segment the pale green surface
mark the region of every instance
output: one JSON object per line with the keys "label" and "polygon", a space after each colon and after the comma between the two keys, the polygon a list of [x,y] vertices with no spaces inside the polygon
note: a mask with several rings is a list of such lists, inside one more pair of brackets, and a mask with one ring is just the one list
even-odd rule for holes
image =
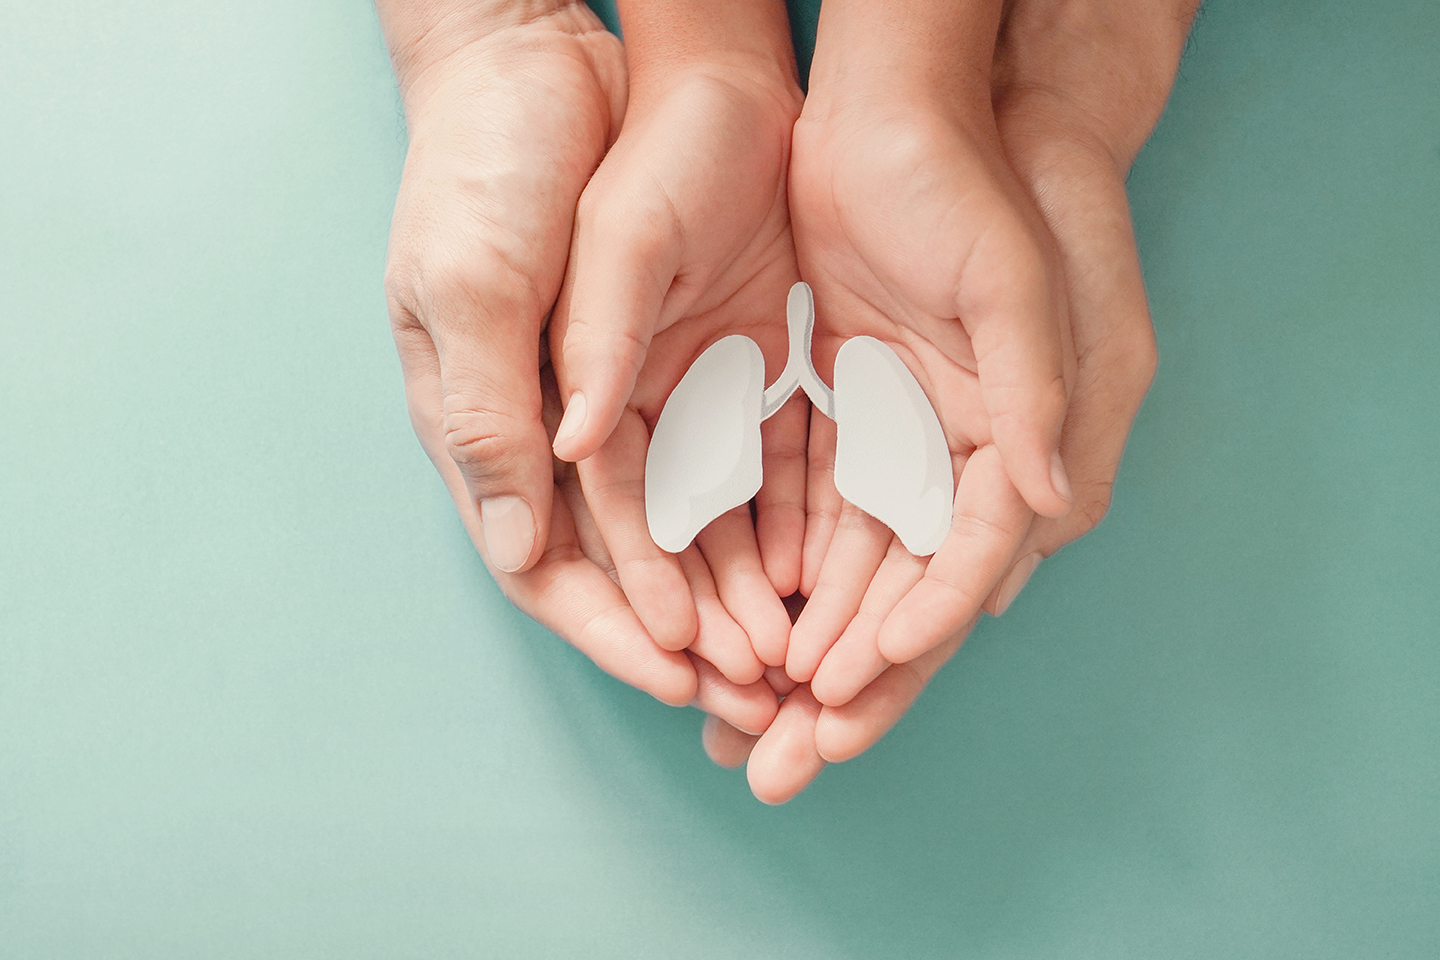
{"label": "pale green surface", "polygon": [[698,749],[699,715],[671,711],[616,683],[509,607],[485,575],[408,428],[385,322],[380,271],[404,136],[373,15],[364,3],[5,3],[0,20],[0,627],[0,958],[527,957],[1432,958],[1440,951],[1440,510],[1440,3],[1211,3],[1168,114],[1131,183],[1164,360],[1106,524],[1044,567],[1005,622],[986,622],[904,723],[870,755],[829,772],[789,807],[766,809]]}

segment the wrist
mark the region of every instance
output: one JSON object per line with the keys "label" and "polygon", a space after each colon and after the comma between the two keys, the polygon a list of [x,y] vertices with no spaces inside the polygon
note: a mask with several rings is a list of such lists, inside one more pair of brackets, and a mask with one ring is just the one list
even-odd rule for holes
{"label": "wrist", "polygon": [[819,116],[855,103],[918,102],[962,118],[978,118],[990,112],[990,76],[1000,15],[1000,0],[895,0],[881,4],[868,0],[827,0],[821,11],[809,81],[808,114]]}
{"label": "wrist", "polygon": [[545,52],[547,48],[561,49],[568,43],[597,33],[608,34],[602,22],[580,0],[534,0],[530,2],[511,0],[438,0],[428,3],[376,0],[381,25],[407,116],[455,71],[457,62],[497,57],[507,51]]}
{"label": "wrist", "polygon": [[801,97],[786,8],[781,0],[733,0],[719,5],[698,0],[618,0],[617,5],[624,34],[632,101],[642,101],[653,93],[662,93],[695,77],[710,77],[739,83],[749,89],[769,91],[784,102],[798,105]]}
{"label": "wrist", "polygon": [[773,64],[734,57],[723,57],[703,61],[679,63],[670,71],[630,79],[626,119],[647,117],[672,97],[689,97],[707,89],[724,97],[726,102],[743,105],[747,115],[762,119],[788,141],[792,129],[802,110],[803,95],[794,76],[775,70]]}

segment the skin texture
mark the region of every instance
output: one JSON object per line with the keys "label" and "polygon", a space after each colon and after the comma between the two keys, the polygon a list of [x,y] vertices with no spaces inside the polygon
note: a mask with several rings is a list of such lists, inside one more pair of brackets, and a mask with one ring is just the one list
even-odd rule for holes
{"label": "skin texture", "polygon": [[[631,56],[578,4],[380,1],[412,138],[396,212],[386,283],[412,420],[470,535],[509,598],[615,675],[672,704],[692,703],[710,714],[703,742],[717,762],[746,765],[752,791],[767,803],[785,802],[830,763],[863,753],[898,720],[984,611],[1003,613],[1040,561],[1102,518],[1128,429],[1155,369],[1154,345],[1124,192],[1124,175],[1162,110],[1194,9],[1193,0],[1040,0],[895,3],[878,21],[852,0],[827,3],[808,102],[788,139],[798,102],[782,10],[760,2],[719,15],[701,5],[633,3],[623,10]],[[817,366],[827,379],[840,341],[864,332],[891,342],[938,406],[959,477],[953,534],[935,558],[915,558],[832,489],[834,426],[797,401],[765,426],[766,484],[755,509],[722,517],[680,556],[657,555],[643,522],[643,445],[670,389],[705,346],[734,331],[759,341],[772,379],[784,363],[783,302],[798,260],[818,299]],[[797,586],[813,600],[791,633],[777,598]]]}
{"label": "skin texture", "polygon": [[[863,333],[885,341],[906,362],[935,406],[950,449],[957,488],[951,534],[928,563],[891,548],[889,529],[837,498],[819,477],[832,471],[835,428],[817,423],[812,431],[813,505],[802,580],[813,600],[793,630],[786,667],[793,680],[811,681],[831,648],[839,647],[814,692],[821,697],[842,678],[873,679],[887,662],[907,662],[945,639],[978,613],[1039,510],[1056,517],[1069,512],[1070,487],[1056,450],[1074,364],[1059,257],[1041,214],[1008,164],[989,101],[967,94],[963,72],[947,85],[933,79],[952,51],[922,46],[912,65],[896,64],[883,77],[893,94],[877,89],[872,74],[827,66],[836,37],[889,49],[885,26],[859,33],[876,16],[871,6],[845,7],[822,25],[816,55],[823,66],[795,131],[791,207],[803,272],[814,287],[817,305],[816,362],[825,377],[842,342]],[[993,36],[999,10],[978,9],[970,28]],[[913,3],[915,17],[936,19],[952,5]],[[972,55],[990,55],[972,39]],[[899,623],[885,624],[894,609]]]}
{"label": "skin texture", "polygon": [[[1102,0],[1083,3],[1022,0],[1010,4],[991,73],[996,124],[1008,162],[1036,205],[1054,239],[1062,268],[1078,367],[1062,433],[1062,452],[1074,484],[1075,508],[1061,518],[1033,518],[982,606],[994,615],[1004,611],[1040,559],[1093,528],[1105,514],[1126,436],[1156,369],[1155,345],[1124,189],[1124,177],[1164,107],[1196,3]],[[830,650],[812,682],[812,694],[790,710],[785,699],[771,729],[789,752],[810,733],[816,757],[830,761],[849,760],[872,745],[897,722],[974,623],[965,624],[908,662],[891,665],[879,652],[879,632],[904,584],[915,579],[920,562],[888,544],[864,600],[866,613],[847,626],[846,636]],[[765,735],[753,738],[714,718],[705,727],[704,745],[716,763],[733,767],[745,762],[753,791],[767,802],[781,802],[801,790],[820,769],[812,757],[788,771],[774,761]],[[812,472],[811,490],[821,496],[825,437],[820,437],[822,467]],[[830,496],[827,509],[839,517],[838,497]]]}
{"label": "skin texture", "polygon": [[[580,194],[620,129],[626,97],[626,72],[620,43],[582,6],[381,3],[379,7],[405,103],[411,140],[390,239],[386,286],[413,426],[455,501],[461,520],[505,593],[517,606],[586,653],[603,669],[673,705],[693,703],[745,729],[763,729],[777,708],[773,691],[757,680],[762,668],[745,642],[723,643],[726,625],[735,630],[702,566],[687,569],[684,596],[716,641],[685,653],[658,644],[616,582],[616,569],[583,496],[575,467],[554,461],[550,448],[560,415],[559,395],[542,332],[564,277]],[[536,536],[520,570],[508,571],[493,563],[481,503],[496,496],[522,496],[534,511]]]}
{"label": "skin texture", "polygon": [[431,458],[451,461],[464,483],[455,493],[459,510],[483,513],[483,502],[525,502],[533,518],[533,542],[527,547],[523,537],[477,537],[477,545],[497,572],[520,572],[536,564],[545,549],[553,497],[549,443],[542,421],[539,377],[541,332],[563,278],[576,204],[587,180],[620,130],[626,95],[624,61],[619,42],[584,8],[563,6],[519,24],[514,16],[466,19],[467,7],[460,2],[420,7],[388,2],[379,7],[404,97],[410,143],[392,226],[385,286],[416,434],[439,437]]}
{"label": "skin texture", "polygon": [[[551,329],[552,356],[571,412],[584,395],[585,424],[558,445],[566,458],[577,458],[582,486],[628,597],[660,645],[676,650],[692,644],[697,628],[680,602],[687,568],[712,582],[731,624],[699,638],[706,649],[726,648],[724,663],[749,658],[742,673],[726,673],[739,682],[755,681],[767,660],[783,659],[789,625],[779,593],[795,589],[803,531],[805,407],[794,403],[762,426],[764,481],[753,527],[748,506],[733,510],[704,529],[695,544],[676,558],[650,540],[644,514],[644,467],[649,437],[671,390],[702,351],[724,335],[743,333],[760,344],[771,378],[778,376],[785,358],[784,296],[798,277],[789,229],[785,176],[790,130],[799,107],[799,90],[753,66],[680,68],[633,90],[624,130],[580,198],[569,268]],[[602,421],[600,445],[589,453],[580,439]]]}

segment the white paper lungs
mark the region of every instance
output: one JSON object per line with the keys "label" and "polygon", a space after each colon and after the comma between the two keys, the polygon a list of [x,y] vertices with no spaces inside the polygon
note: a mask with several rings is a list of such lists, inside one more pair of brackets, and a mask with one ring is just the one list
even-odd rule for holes
{"label": "white paper lungs", "polygon": [[847,341],[837,354],[833,392],[817,377],[810,354],[815,311],[809,286],[800,282],[793,286],[787,301],[790,353],[784,372],[768,390],[764,385],[764,359],[756,343],[743,336],[724,337],[701,354],[667,400],[651,439],[645,474],[647,519],[654,543],[671,553],[682,551],[711,520],[753,498],[762,481],[760,422],[779,410],[796,389],[804,389],[814,404],[837,422],[835,484],[843,497],[892,528],[908,551],[920,557],[934,552],[945,539],[951,522],[953,479],[949,450],[935,412],[915,378],[891,349],[875,338],[860,337]]}
{"label": "white paper lungs", "polygon": [[843,344],[837,355],[834,374],[835,415],[837,438],[834,480],[837,491],[847,500],[893,529],[907,550],[918,557],[934,553],[946,537],[951,522],[953,499],[953,474],[950,454],[941,426],[923,390],[899,357],[881,341],[868,337],[856,337]]}
{"label": "white paper lungs", "polygon": [[764,359],[758,346],[748,337],[734,335],[715,342],[695,361],[668,398],[651,437],[645,471],[645,495],[648,526],[656,544],[670,553],[681,552],[710,521],[753,498],[762,484],[761,423],[761,399],[764,388]]}

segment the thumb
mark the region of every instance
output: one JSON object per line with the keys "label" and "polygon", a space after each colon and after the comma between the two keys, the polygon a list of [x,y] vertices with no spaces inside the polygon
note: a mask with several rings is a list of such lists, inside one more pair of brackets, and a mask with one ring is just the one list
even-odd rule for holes
{"label": "thumb", "polygon": [[1068,400],[1072,348],[1066,322],[1063,290],[1057,271],[1034,239],[1017,230],[977,257],[972,275],[985,278],[965,291],[958,304],[959,315],[973,342],[983,403],[990,420],[993,439],[1012,483],[1035,512],[1050,517],[1065,515],[1072,505],[1073,495],[1059,449]]}
{"label": "thumb", "polygon": [[540,318],[523,291],[511,289],[499,280],[508,274],[502,269],[485,270],[483,263],[461,278],[431,284],[426,325],[433,346],[441,399],[440,419],[444,454],[453,461],[478,512],[487,561],[500,572],[513,573],[528,569],[540,558],[548,538],[553,482],[553,462],[542,418],[539,373]]}
{"label": "thumb", "polygon": [[551,331],[552,356],[566,409],[553,444],[556,457],[574,462],[592,455],[613,432],[632,394],[664,302],[680,263],[680,229],[670,205],[646,201],[659,192],[653,184],[641,190],[604,177],[603,168],[582,196],[577,211],[571,255]]}

